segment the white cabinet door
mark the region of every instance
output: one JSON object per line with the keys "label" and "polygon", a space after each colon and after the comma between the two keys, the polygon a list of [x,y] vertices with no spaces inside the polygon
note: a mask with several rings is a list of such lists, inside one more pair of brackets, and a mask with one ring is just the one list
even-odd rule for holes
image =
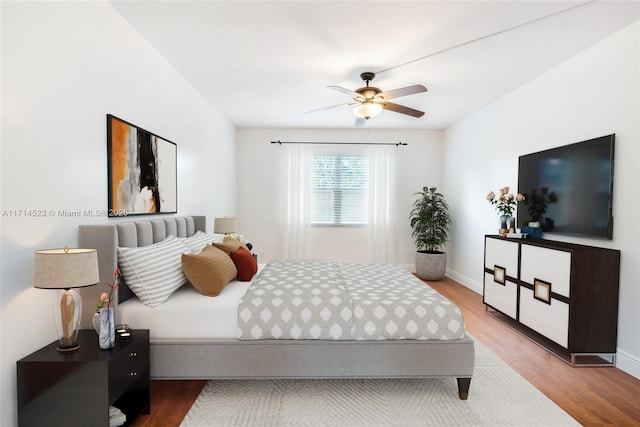
{"label": "white cabinet door", "polygon": [[509,316],[516,320],[517,294],[517,285],[514,283],[507,280],[503,285],[494,281],[494,276],[488,273],[485,273],[484,282],[484,302],[492,307]]}
{"label": "white cabinet door", "polygon": [[520,279],[525,282],[532,285],[534,284],[534,279],[539,279],[551,284],[551,292],[553,292],[566,297],[570,297],[570,282],[571,254],[568,252],[529,245],[522,245],[521,264],[521,274]]}
{"label": "white cabinet door", "polygon": [[485,267],[497,273],[492,274],[485,272],[484,279],[484,302],[492,307],[513,318],[516,319],[517,305],[517,284],[507,280],[507,276],[518,278],[518,244],[513,242],[491,238],[485,238]]}
{"label": "white cabinet door", "polygon": [[549,304],[534,298],[534,292],[527,288],[521,287],[520,292],[520,306],[519,321],[523,324],[527,326],[566,348],[568,347],[569,306],[565,303],[552,298]]}
{"label": "white cabinet door", "polygon": [[485,267],[493,270],[496,265],[505,269],[505,275],[506,275],[516,278],[518,277],[518,244],[513,242],[491,238],[485,238]]}

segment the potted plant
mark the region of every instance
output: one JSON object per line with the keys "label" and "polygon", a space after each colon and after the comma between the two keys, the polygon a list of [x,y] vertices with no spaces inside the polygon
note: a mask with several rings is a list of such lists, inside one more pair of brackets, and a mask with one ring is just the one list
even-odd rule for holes
{"label": "potted plant", "polygon": [[437,192],[435,187],[423,187],[421,192],[414,193],[417,198],[414,202],[410,217],[410,223],[417,250],[415,264],[417,274],[421,279],[430,280],[441,280],[444,276],[446,268],[446,253],[442,251],[442,246],[448,241],[448,233],[451,222],[448,205],[442,194]]}

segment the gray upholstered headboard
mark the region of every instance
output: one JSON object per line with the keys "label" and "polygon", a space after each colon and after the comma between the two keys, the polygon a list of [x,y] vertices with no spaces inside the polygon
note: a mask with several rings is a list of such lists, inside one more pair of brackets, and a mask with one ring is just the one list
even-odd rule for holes
{"label": "gray upholstered headboard", "polygon": [[[138,247],[150,245],[161,241],[170,235],[181,237],[189,237],[197,231],[206,232],[206,216],[185,216],[156,219],[150,219],[102,224],[80,225],[79,230],[79,245],[83,248],[93,248],[97,250],[99,269],[100,283],[112,283],[114,270],[117,266],[117,247]],[[91,319],[101,292],[106,292],[104,284],[81,289],[81,294],[83,301],[81,328],[91,328]],[[117,301],[111,305],[117,308],[117,304],[124,301],[133,295],[124,284],[118,291]],[[116,321],[118,321],[118,312],[116,308]]]}

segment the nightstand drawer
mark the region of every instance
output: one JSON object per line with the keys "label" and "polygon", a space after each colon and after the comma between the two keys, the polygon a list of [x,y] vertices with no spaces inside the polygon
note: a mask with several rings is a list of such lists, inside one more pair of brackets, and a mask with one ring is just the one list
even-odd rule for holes
{"label": "nightstand drawer", "polygon": [[113,399],[121,394],[139,380],[144,377],[149,370],[149,348],[146,342],[135,342],[128,345],[124,351],[120,352],[120,354],[109,362],[109,399]]}

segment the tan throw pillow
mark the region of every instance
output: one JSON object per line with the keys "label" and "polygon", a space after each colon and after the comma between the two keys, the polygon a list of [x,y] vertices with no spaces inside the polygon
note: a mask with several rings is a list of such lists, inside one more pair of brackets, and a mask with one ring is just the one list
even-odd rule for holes
{"label": "tan throw pillow", "polygon": [[199,254],[182,254],[182,268],[186,277],[195,288],[202,294],[208,296],[217,296],[228,283],[236,277],[237,271],[235,265],[229,256],[221,250],[207,244]]}
{"label": "tan throw pillow", "polygon": [[232,253],[237,251],[239,247],[243,247],[248,250],[245,245],[238,240],[228,238],[222,243],[213,242],[213,246],[223,251],[228,255]]}

